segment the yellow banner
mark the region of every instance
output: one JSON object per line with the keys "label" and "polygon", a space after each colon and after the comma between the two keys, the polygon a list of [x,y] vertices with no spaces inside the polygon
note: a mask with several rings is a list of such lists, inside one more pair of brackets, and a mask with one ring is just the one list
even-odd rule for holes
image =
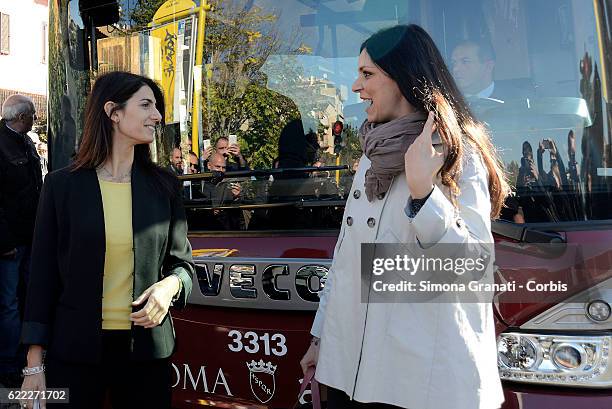
{"label": "yellow banner", "polygon": [[161,84],[165,99],[165,119],[166,123],[170,123],[174,122],[174,107],[175,85],[175,78],[177,69],[176,65],[178,48],[178,22],[172,22],[151,31],[151,36],[158,38],[161,50]]}
{"label": "yellow banner", "polygon": [[153,24],[158,23],[166,21],[169,18],[177,18],[176,16],[195,9],[197,5],[191,0],[168,0],[159,7],[155,14],[153,18]]}

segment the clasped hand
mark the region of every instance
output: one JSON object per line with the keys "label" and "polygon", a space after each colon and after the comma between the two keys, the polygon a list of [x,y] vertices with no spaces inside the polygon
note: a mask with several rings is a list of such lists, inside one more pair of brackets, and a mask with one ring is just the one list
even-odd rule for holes
{"label": "clasped hand", "polygon": [[420,199],[427,196],[433,188],[434,179],[444,162],[445,156],[444,152],[437,152],[432,143],[432,135],[435,130],[434,119],[434,114],[430,112],[422,132],[410,146],[405,155],[405,171],[406,179],[412,198],[416,199]]}
{"label": "clasped hand", "polygon": [[132,306],[137,306],[142,304],[145,300],[147,301],[143,308],[131,314],[129,319],[136,325],[142,326],[145,328],[152,328],[160,324],[168,312],[169,307],[173,298],[179,289],[179,277],[172,275],[154,284],[145,290],[132,304]]}

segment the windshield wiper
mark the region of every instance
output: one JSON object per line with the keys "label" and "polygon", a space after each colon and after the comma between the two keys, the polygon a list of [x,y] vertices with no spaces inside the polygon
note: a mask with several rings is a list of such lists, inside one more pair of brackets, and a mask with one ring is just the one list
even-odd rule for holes
{"label": "windshield wiper", "polygon": [[538,230],[523,224],[519,224],[507,221],[500,220],[491,221],[491,229],[493,233],[522,243],[539,244],[565,244],[566,240],[565,237],[558,233]]}

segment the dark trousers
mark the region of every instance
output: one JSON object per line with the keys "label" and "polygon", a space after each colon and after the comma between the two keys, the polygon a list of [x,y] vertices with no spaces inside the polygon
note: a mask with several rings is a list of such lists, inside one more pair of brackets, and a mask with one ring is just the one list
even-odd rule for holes
{"label": "dark trousers", "polygon": [[363,403],[351,400],[347,394],[337,389],[327,386],[327,409],[401,409],[397,406],[379,403]]}
{"label": "dark trousers", "polygon": [[19,373],[25,364],[25,349],[20,347],[21,316],[23,312],[22,303],[24,296],[24,284],[27,280],[29,265],[29,247],[19,246],[16,253],[10,256],[0,257],[0,374]]}
{"label": "dark trousers", "polygon": [[48,358],[47,363],[46,378],[47,388],[69,388],[69,404],[62,403],[54,404],[48,403],[48,407],[62,409],[95,409],[103,407],[105,401],[110,402],[112,409],[133,408],[153,408],[166,409],[171,407],[171,368],[169,359],[161,359],[146,361],[134,361],[130,359],[130,330],[118,330],[116,331],[103,331],[103,355],[101,364],[79,364],[56,361]]}

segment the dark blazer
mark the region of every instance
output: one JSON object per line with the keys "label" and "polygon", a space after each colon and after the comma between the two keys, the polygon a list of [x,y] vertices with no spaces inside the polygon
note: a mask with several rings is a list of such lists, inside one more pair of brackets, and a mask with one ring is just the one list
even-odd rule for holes
{"label": "dark blazer", "polygon": [[[78,363],[96,363],[100,361],[102,349],[102,298],[105,257],[105,228],[101,193],[95,170],[72,170],[65,168],[46,175],[39,205],[32,250],[31,269],[22,334],[22,343],[46,345],[48,357]],[[151,176],[135,164],[132,170],[132,218],[134,250],[134,300],[149,286],[173,273],[182,280],[182,291],[174,305],[183,308],[191,291],[194,270],[184,211],[180,194],[171,197],[160,193],[150,180]],[[132,327],[132,358],[140,360],[170,357],[174,349],[174,330],[169,313],[160,325],[149,330],[137,325]]]}
{"label": "dark blazer", "polygon": [[21,135],[8,128],[5,120],[0,120],[0,254],[3,254],[18,246],[31,244],[38,201],[42,184],[42,176],[39,156],[33,143],[27,135]]}

